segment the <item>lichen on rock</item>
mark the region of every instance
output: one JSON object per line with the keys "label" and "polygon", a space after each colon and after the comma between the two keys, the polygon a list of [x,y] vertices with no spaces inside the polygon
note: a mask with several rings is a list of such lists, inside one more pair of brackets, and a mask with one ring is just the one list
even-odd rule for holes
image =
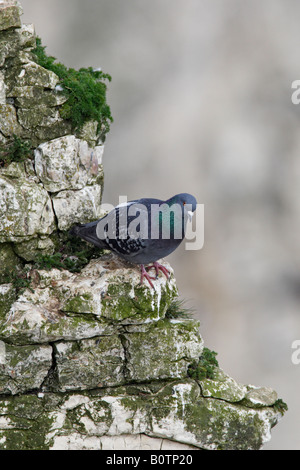
{"label": "lichen on rock", "polygon": [[[214,364],[213,379],[193,379],[189,377],[189,365],[202,357],[203,341],[199,332],[199,323],[191,318],[169,315],[168,310],[178,295],[174,277],[168,280],[162,275],[156,280],[154,292],[146,285],[141,286],[138,270],[108,254],[97,260],[92,260],[79,274],[62,270],[34,270],[34,289],[28,288],[17,298],[12,285],[3,286],[2,291],[7,300],[0,318],[0,341],[5,347],[8,357],[0,376],[3,397],[0,401],[0,440],[3,449],[10,449],[12,444],[24,448],[25,431],[32,441],[26,448],[62,449],[91,448],[103,448],[125,433],[124,444],[145,434],[154,445],[158,438],[175,441],[195,449],[259,449],[270,437],[270,431],[284,412],[276,407],[277,393],[238,384]],[[43,409],[37,419],[48,423],[42,442],[32,438],[36,423],[25,417],[26,411],[17,417],[9,412],[14,400],[17,407],[20,398],[28,395],[36,397],[34,405]],[[27,421],[26,427],[20,431],[19,419],[23,423]]]}
{"label": "lichen on rock", "polygon": [[[42,236],[50,238],[54,232],[68,230],[72,224],[78,221],[90,221],[99,218],[103,185],[103,172],[102,159],[104,134],[100,124],[93,119],[86,117],[80,128],[74,129],[71,120],[63,117],[62,107],[67,105],[70,97],[63,85],[61,76],[52,70],[54,61],[46,56],[36,37],[33,25],[23,25],[20,18],[21,8],[18,2],[0,3],[0,185],[1,189],[0,204],[0,243],[13,242],[20,257],[25,251],[19,244],[23,242],[30,242],[30,248],[23,259],[27,261],[34,260],[39,255],[52,253],[51,242],[40,243],[35,241]],[[10,143],[14,137],[21,147],[23,141],[31,144],[31,152],[20,159],[16,168],[15,154],[8,155],[11,151]],[[91,70],[90,85],[94,81],[100,86],[106,75],[93,74]],[[59,63],[55,69],[59,74],[63,67]],[[106,87],[103,83],[102,93],[104,102]],[[87,72],[81,72],[85,74],[82,80],[87,80]],[[64,69],[65,75],[70,72]],[[76,106],[80,106],[79,100]]]}
{"label": "lichen on rock", "polygon": [[[159,437],[178,443],[177,450],[184,444],[190,449],[223,450],[235,450],[258,449],[270,438],[270,428],[275,424],[278,417],[271,407],[254,410],[241,405],[235,405],[225,401],[203,398],[196,382],[191,379],[187,379],[143,385],[132,385],[109,388],[99,388],[92,394],[77,392],[69,392],[57,395],[52,393],[28,396],[28,405],[25,397],[21,395],[14,397],[6,396],[0,403],[0,435],[3,448],[30,449],[34,441],[36,449],[104,449],[109,441],[111,448],[120,448],[113,444],[122,438],[129,443],[137,437],[148,436],[148,444],[152,449]],[[42,434],[34,438],[35,429],[40,429]],[[27,445],[24,446],[25,435]]]}
{"label": "lichen on rock", "polygon": [[52,193],[56,193],[65,190],[79,190],[84,188],[101,182],[102,172],[98,172],[102,165],[103,145],[90,148],[86,141],[79,139],[72,135],[68,135],[42,144],[35,150],[35,167],[37,175],[46,190]]}

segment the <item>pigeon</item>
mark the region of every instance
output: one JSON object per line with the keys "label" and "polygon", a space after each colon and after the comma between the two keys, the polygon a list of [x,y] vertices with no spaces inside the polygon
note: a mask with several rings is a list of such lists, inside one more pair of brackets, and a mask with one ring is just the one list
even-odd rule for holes
{"label": "pigeon", "polygon": [[[165,201],[152,198],[143,198],[119,204],[106,215],[100,219],[93,222],[73,226],[70,231],[70,235],[79,237],[102,249],[110,250],[118,256],[128,262],[139,265],[141,269],[141,285],[145,278],[153,289],[154,287],[152,281],[158,277],[160,270],[168,279],[170,275],[169,270],[157,261],[165,257],[176,249],[184,239],[187,223],[192,217],[197,205],[195,197],[187,193],[180,193]],[[156,277],[151,277],[147,271],[154,268]]]}

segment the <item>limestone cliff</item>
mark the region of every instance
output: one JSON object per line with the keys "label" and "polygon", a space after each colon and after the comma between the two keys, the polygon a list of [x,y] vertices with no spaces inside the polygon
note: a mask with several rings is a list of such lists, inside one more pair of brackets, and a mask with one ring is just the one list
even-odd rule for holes
{"label": "limestone cliff", "polygon": [[106,253],[100,253],[82,244],[74,247],[66,232],[76,222],[95,220],[100,217],[103,180],[102,156],[104,147],[104,131],[99,122],[90,119],[76,128],[66,113],[68,97],[64,92],[58,75],[39,64],[35,53],[36,41],[33,25],[22,25],[20,18],[21,11],[18,2],[1,2],[0,11],[0,263],[0,449],[259,449],[270,437],[270,431],[284,412],[284,404],[271,389],[241,385],[224,373],[204,346],[197,321],[185,314],[178,302],[178,294],[173,271],[169,281],[162,276],[156,280],[154,289],[140,283],[139,270]]}

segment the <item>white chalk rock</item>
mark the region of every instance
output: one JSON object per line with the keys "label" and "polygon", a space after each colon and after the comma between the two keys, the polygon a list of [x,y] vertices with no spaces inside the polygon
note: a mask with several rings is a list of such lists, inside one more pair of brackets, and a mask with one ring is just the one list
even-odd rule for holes
{"label": "white chalk rock", "polygon": [[85,186],[99,183],[103,178],[102,161],[103,145],[92,148],[88,146],[87,142],[79,139],[72,135],[67,135],[42,144],[35,150],[35,166],[38,177],[42,182],[46,190],[50,192],[57,192],[65,190],[83,189]]}
{"label": "white chalk rock", "polygon": [[21,171],[19,179],[6,177],[0,174],[0,243],[11,241],[16,242],[25,241],[29,237],[34,236],[51,234],[55,228],[53,211],[50,197],[41,184],[37,184],[32,180],[25,177]]}

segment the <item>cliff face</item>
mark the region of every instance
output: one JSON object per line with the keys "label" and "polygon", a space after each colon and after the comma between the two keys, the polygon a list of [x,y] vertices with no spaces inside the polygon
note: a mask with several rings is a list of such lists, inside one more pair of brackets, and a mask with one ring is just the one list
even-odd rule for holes
{"label": "cliff face", "polygon": [[[277,422],[282,413],[276,393],[270,389],[239,385],[215,364],[211,366],[213,373],[207,374],[209,366],[203,359],[203,345],[198,322],[185,316],[176,303],[177,291],[173,274],[169,281],[162,276],[155,281],[155,289],[140,285],[139,270],[125,265],[111,255],[104,255],[100,259],[92,260],[78,275],[64,270],[34,270],[34,287],[26,288],[17,299],[12,284],[2,284],[2,311],[0,323],[0,334],[2,349],[0,376],[0,431],[2,448],[43,448],[64,449],[91,448],[95,449],[174,448],[231,449],[259,449],[270,437],[270,430]],[[196,367],[200,367],[201,375],[197,376]]]}
{"label": "cliff face", "polygon": [[176,448],[207,449],[259,449],[270,437],[270,431],[282,415],[284,408],[274,390],[238,384],[221,370],[204,347],[197,321],[188,317],[180,307],[174,274],[169,280],[159,276],[153,290],[146,284],[140,285],[139,271],[109,254],[78,246],[74,249],[66,232],[73,223],[98,219],[101,213],[103,130],[96,121],[88,120],[78,131],[64,115],[68,98],[61,90],[59,76],[36,62],[34,51],[36,42],[33,25],[21,25],[20,8],[17,2],[0,3],[0,139],[2,151],[0,164],[0,449],[169,449]]}

